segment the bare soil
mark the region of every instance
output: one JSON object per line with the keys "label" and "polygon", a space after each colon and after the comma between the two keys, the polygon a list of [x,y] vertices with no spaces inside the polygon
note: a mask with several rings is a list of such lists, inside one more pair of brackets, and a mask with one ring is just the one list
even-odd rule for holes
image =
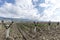
{"label": "bare soil", "polygon": [[[13,23],[13,25],[9,28],[11,28],[10,31],[10,37],[12,38],[6,38],[8,39],[5,38],[6,34],[5,36],[6,31],[5,27],[1,24],[3,23],[0,23],[0,40],[14,40],[12,39],[17,40],[60,40],[60,25],[55,24],[57,23],[53,23],[50,25],[47,24],[49,23],[38,23],[38,26],[34,26],[34,24],[32,23]],[[36,27],[36,32],[34,32],[34,28]],[[42,24],[44,25],[41,25]]]}

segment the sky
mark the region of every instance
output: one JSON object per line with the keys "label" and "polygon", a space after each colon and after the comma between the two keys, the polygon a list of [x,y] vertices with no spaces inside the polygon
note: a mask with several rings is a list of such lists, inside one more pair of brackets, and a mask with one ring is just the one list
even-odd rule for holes
{"label": "sky", "polygon": [[0,0],[0,17],[13,18],[20,18],[33,20],[40,21],[60,21],[60,7],[59,3],[60,5],[60,0]]}

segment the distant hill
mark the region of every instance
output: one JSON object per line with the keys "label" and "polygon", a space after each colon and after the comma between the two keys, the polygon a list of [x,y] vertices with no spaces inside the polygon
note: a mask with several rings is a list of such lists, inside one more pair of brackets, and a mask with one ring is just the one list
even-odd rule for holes
{"label": "distant hill", "polygon": [[9,20],[19,22],[30,21],[34,21],[29,19],[17,18],[10,18],[0,17],[0,20]]}

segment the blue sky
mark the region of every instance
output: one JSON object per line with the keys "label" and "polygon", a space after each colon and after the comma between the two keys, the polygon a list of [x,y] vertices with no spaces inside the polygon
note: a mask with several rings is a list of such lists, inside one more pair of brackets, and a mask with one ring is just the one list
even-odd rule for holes
{"label": "blue sky", "polygon": [[60,0],[0,0],[0,17],[14,18],[19,18],[28,19],[40,21],[60,21],[60,17],[59,19],[60,15],[60,5],[57,4],[60,4]]}
{"label": "blue sky", "polygon": [[40,7],[40,5],[39,7],[40,3],[44,3],[46,1],[44,0],[39,0],[36,2],[35,2],[32,0],[33,5],[37,5],[34,7],[37,8],[37,9],[41,14],[45,8],[44,7]]}
{"label": "blue sky", "polygon": [[6,2],[14,4],[15,2],[15,0],[0,0],[0,6],[4,5],[5,1]]}
{"label": "blue sky", "polygon": [[[45,8],[44,7],[40,7],[39,5],[40,3],[44,3],[46,1],[44,0],[39,0],[36,2],[35,2],[32,0],[33,5],[37,5],[34,7],[37,8],[37,9],[41,14]],[[15,0],[0,0],[3,2],[0,2],[0,6],[4,5],[5,2],[15,4]]]}

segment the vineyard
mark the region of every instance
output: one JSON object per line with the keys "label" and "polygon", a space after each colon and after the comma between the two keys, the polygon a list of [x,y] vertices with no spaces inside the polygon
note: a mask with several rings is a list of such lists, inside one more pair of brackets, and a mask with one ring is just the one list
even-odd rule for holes
{"label": "vineyard", "polygon": [[[57,22],[50,22],[52,23],[46,22],[35,22],[37,23],[33,22],[25,22],[21,23],[23,22],[19,23],[15,23],[15,21],[10,27],[10,33],[9,34],[10,38],[8,39],[6,39],[6,30],[5,26],[1,23],[0,24],[0,40],[60,40],[60,24]],[[8,24],[10,23],[5,23]]]}

